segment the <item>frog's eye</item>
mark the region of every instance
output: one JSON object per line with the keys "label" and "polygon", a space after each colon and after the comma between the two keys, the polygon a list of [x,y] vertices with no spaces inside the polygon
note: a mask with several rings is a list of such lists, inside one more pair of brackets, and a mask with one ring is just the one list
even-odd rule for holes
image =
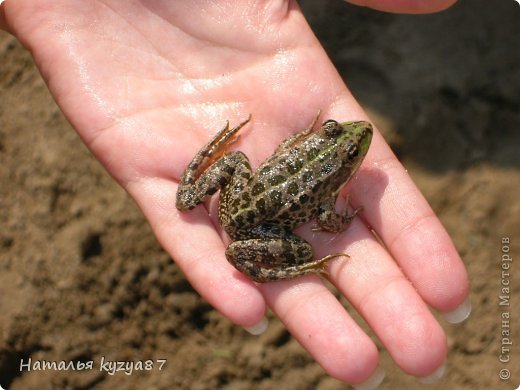
{"label": "frog's eye", "polygon": [[339,132],[340,128],[339,123],[334,120],[330,119],[326,121],[325,121],[322,126],[326,134],[330,136],[336,135]]}

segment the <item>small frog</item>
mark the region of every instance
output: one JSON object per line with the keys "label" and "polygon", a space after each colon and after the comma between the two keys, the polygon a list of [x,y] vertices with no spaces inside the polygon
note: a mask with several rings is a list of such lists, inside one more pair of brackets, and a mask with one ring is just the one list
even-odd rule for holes
{"label": "small frog", "polygon": [[228,247],[225,254],[229,262],[256,282],[264,282],[293,278],[311,272],[326,273],[325,266],[329,260],[346,254],[332,254],[314,261],[312,248],[310,244],[292,232],[294,228],[316,218],[317,224],[313,230],[340,232],[346,229],[361,207],[349,214],[346,207],[344,213],[338,214],[335,210],[336,198],[342,186],[348,182],[361,164],[369,148],[373,133],[372,126],[366,121],[342,122],[327,120],[313,133],[313,127],[318,119],[319,113],[306,130],[289,137],[279,145],[272,156],[265,161],[253,173],[247,156],[241,151],[226,152],[227,147],[235,141],[237,133],[250,120],[252,116],[230,130],[229,123],[204,147],[199,151],[183,173],[177,193],[176,207],[181,211],[190,210],[220,189],[219,221],[233,241]]}

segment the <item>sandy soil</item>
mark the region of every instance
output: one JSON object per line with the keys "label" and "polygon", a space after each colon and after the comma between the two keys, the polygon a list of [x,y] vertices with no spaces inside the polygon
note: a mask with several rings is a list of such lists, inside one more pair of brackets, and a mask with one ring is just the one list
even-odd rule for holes
{"label": "sandy soil", "polygon": [[[7,34],[0,34],[0,384],[7,389],[134,389],[210,389],[270,389],[278,386],[297,389],[341,389],[345,385],[326,376],[273,317],[268,332],[256,338],[233,326],[198,296],[165,252],[158,245],[142,215],[123,190],[116,185],[84,147],[51,98],[27,51]],[[468,321],[458,326],[444,323],[450,349],[446,374],[437,384],[426,386],[398,371],[382,349],[382,364],[388,374],[381,389],[491,389],[513,389],[520,384],[520,335],[518,303],[520,282],[517,259],[512,262],[510,307],[500,307],[502,237],[509,237],[512,256],[518,256],[520,236],[520,156],[520,50],[520,7],[512,0],[494,1],[484,0],[464,1],[446,12],[428,16],[387,15],[335,2],[308,1],[302,3],[319,37],[357,97],[363,103],[449,230],[471,274],[473,313]],[[95,370],[77,371],[19,371],[21,359],[99,363],[101,358],[134,362],[155,359],[154,370],[112,375]],[[503,312],[510,311],[513,346],[508,364],[499,363]],[[504,383],[497,374],[507,367],[514,377]],[[157,359],[168,359],[159,372]]]}

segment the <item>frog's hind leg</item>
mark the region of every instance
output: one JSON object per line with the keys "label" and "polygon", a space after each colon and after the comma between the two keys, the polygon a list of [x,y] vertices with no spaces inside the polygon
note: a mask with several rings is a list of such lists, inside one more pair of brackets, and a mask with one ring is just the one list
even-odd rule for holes
{"label": "frog's hind leg", "polygon": [[348,255],[342,254],[333,254],[318,260],[313,260],[312,248],[309,243],[287,231],[282,237],[273,237],[253,238],[232,242],[226,250],[226,257],[231,264],[240,271],[248,276],[255,281],[260,283],[285,279],[291,279],[309,273],[316,273],[327,274],[326,267],[327,262],[334,258]]}
{"label": "frog's hind leg", "polygon": [[251,172],[249,161],[245,155],[241,151],[236,151],[223,156],[209,167],[193,182],[188,185],[180,185],[177,192],[176,205],[177,209],[183,211],[192,209],[212,195],[218,190],[223,188],[231,181],[237,170],[244,173]]}
{"label": "frog's hind leg", "polygon": [[229,121],[221,131],[220,130],[208,144],[197,153],[182,175],[177,193],[176,206],[180,211],[190,210],[223,187],[230,181],[236,169],[247,171],[251,170],[247,157],[241,152],[233,152],[225,155],[226,148],[236,140],[236,134],[251,118],[251,114],[247,119],[232,129],[229,129]]}
{"label": "frog's hind leg", "polygon": [[250,114],[248,118],[230,130],[228,120],[225,127],[216,134],[194,157],[185,170],[180,181],[180,185],[190,185],[196,182],[199,177],[207,168],[224,155],[228,146],[236,142],[237,132],[252,119]]}

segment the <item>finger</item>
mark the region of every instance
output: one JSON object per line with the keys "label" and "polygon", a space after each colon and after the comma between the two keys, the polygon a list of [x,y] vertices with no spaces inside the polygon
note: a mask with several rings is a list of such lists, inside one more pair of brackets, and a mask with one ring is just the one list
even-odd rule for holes
{"label": "finger", "polygon": [[[421,298],[393,260],[385,250],[370,233],[360,219],[355,219],[345,234],[337,235],[332,241],[323,236],[315,237],[314,241],[327,240],[326,252],[346,251],[351,259],[334,261],[330,265],[329,271],[333,282],[369,324],[399,367],[411,375],[422,377],[429,375],[442,365],[447,353],[446,338],[442,329]],[[318,258],[323,254],[320,249],[317,253]]]}
{"label": "finger", "polygon": [[350,383],[360,383],[366,381],[378,366],[378,354],[376,346],[348,314],[342,306],[316,275],[302,277],[294,280],[263,284],[260,288],[264,295],[268,304],[302,346],[309,352],[328,374],[340,380]]}
{"label": "finger", "polygon": [[468,293],[468,277],[464,266],[449,236],[405,170],[395,157],[380,135],[376,131],[371,148],[350,193],[356,202],[365,206],[362,216],[383,240],[389,251],[422,297],[428,304],[441,311],[446,312],[453,310],[463,303]]}
{"label": "finger", "polygon": [[429,13],[441,11],[453,5],[458,0],[395,0],[391,1],[385,0],[346,0],[350,3],[383,11],[397,13],[407,13],[414,14]]}
{"label": "finger", "polygon": [[3,10],[2,6],[0,2],[0,30],[8,31],[7,22],[6,23],[5,13],[4,8]]}
{"label": "finger", "polygon": [[224,256],[225,248],[221,239],[210,222],[205,209],[201,206],[188,213],[181,213],[174,207],[177,185],[166,179],[155,178],[150,178],[128,183],[128,190],[140,207],[150,223],[160,243],[170,254],[185,274],[190,283],[200,294],[211,305],[236,324],[245,327],[250,327],[259,323],[265,315],[265,301],[254,283],[236,270],[227,261]]}

